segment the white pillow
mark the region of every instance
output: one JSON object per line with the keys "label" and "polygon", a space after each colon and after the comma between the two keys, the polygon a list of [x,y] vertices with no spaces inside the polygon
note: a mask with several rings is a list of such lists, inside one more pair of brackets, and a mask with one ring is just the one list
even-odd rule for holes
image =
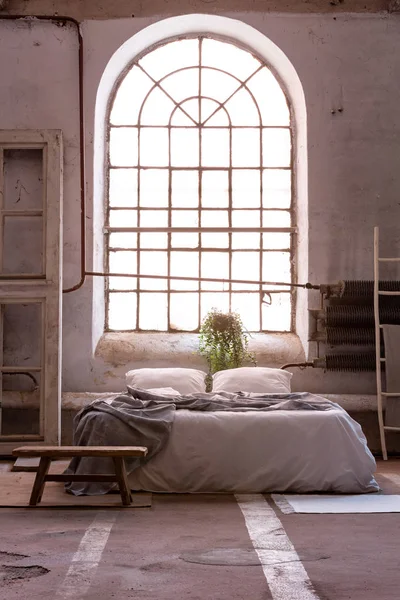
{"label": "white pillow", "polygon": [[170,387],[166,387],[164,388],[154,388],[146,389],[147,392],[152,392],[150,393],[158,394],[164,396],[177,396],[181,394],[176,390]]}
{"label": "white pillow", "polygon": [[142,368],[129,371],[126,374],[126,385],[133,387],[138,387],[146,389],[171,387],[183,395],[200,392],[204,392],[206,388],[205,381],[206,373],[197,369],[183,368]]}
{"label": "white pillow", "polygon": [[216,392],[220,391],[237,392],[241,391],[246,392],[273,393],[291,393],[290,381],[293,373],[281,369],[258,367],[243,367],[241,368],[231,369],[217,372],[213,376],[213,384],[212,391]]}

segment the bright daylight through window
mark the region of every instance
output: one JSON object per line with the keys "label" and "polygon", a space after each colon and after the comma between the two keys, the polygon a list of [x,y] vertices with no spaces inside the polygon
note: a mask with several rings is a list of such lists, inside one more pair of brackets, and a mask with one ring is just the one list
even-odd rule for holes
{"label": "bright daylight through window", "polygon": [[[231,43],[200,36],[195,38],[175,40],[150,51],[133,62],[116,89],[109,117],[109,180],[106,230],[107,268],[110,273],[168,276],[164,278],[111,276],[107,282],[107,329],[121,331],[197,331],[204,316],[212,307],[239,312],[248,331],[290,331],[292,316],[292,299],[290,286],[261,285],[261,281],[290,282],[292,275],[292,147],[290,114],[286,98],[274,74],[259,58]],[[250,280],[256,283],[237,283],[172,279],[173,276],[227,280]]]}

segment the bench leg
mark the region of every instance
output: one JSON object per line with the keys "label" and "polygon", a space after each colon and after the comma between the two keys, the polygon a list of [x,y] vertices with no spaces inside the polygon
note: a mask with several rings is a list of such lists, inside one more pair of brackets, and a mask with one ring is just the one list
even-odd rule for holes
{"label": "bench leg", "polygon": [[132,500],[131,492],[130,490],[126,472],[124,460],[122,457],[113,457],[114,464],[116,476],[122,500],[122,504],[128,506],[131,504]]}
{"label": "bench leg", "polygon": [[38,470],[36,474],[35,480],[33,486],[29,503],[30,506],[34,506],[40,503],[42,496],[44,488],[45,482],[45,478],[49,470],[51,462],[51,458],[47,457],[41,457]]}

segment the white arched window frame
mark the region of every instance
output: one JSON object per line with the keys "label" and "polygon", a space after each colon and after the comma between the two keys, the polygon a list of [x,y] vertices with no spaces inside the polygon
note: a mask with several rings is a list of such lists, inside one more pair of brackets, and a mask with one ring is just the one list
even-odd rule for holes
{"label": "white arched window frame", "polygon": [[[135,58],[144,54],[149,48],[162,44],[175,37],[203,35],[226,40],[243,47],[256,55],[272,69],[278,76],[292,107],[293,144],[293,207],[296,211],[296,218],[298,231],[295,241],[295,255],[299,258],[296,270],[298,278],[306,281],[308,273],[307,248],[307,167],[306,144],[306,111],[303,91],[298,77],[291,63],[281,50],[263,34],[242,22],[226,18],[207,15],[188,15],[183,17],[176,17],[153,24],[135,35],[119,48],[109,62],[101,80],[96,101],[95,138],[95,154],[94,167],[97,174],[94,187],[94,201],[95,205],[104,200],[104,193],[107,193],[103,174],[107,169],[107,157],[104,152],[106,144],[108,108],[107,104],[113,96],[116,83]],[[306,335],[304,323],[305,309],[307,302],[305,294],[299,294],[297,300],[297,334]],[[101,254],[101,244],[97,244],[93,263],[98,265]],[[101,222],[98,216],[98,227]]]}

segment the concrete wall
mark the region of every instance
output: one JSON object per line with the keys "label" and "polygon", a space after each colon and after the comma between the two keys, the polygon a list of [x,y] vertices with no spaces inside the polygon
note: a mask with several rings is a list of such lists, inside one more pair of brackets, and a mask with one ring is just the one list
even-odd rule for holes
{"label": "concrete wall", "polygon": [[[397,13],[349,14],[338,12],[322,14],[231,13],[225,15],[245,22],[269,37],[291,61],[303,84],[308,114],[309,202],[309,281],[317,283],[333,282],[340,279],[372,279],[373,226],[380,225],[383,238],[383,252],[400,255],[399,205],[400,191],[400,104],[398,94],[400,75],[400,17]],[[79,188],[78,52],[77,35],[74,26],[29,21],[0,21],[0,128],[59,128],[63,130],[65,143],[64,270],[64,288],[79,282]],[[63,360],[63,390],[68,391],[104,391],[122,389],[124,371],[137,366],[206,366],[196,354],[195,336],[177,336],[166,340],[165,335],[139,336],[102,340],[96,354],[93,339],[93,314],[102,316],[102,303],[93,292],[93,282],[88,280],[79,291],[64,295]],[[87,218],[88,244],[88,269],[93,265],[93,165],[94,103],[101,76],[111,56],[128,38],[162,17],[151,16],[145,18],[87,21],[82,26],[84,45],[84,76],[88,209]],[[322,393],[374,393],[374,376],[370,374],[326,374],[319,370],[296,372],[292,387]],[[305,358],[300,343],[293,335],[264,337],[260,364],[275,364]],[[318,305],[318,297],[310,296],[310,306]]]}

